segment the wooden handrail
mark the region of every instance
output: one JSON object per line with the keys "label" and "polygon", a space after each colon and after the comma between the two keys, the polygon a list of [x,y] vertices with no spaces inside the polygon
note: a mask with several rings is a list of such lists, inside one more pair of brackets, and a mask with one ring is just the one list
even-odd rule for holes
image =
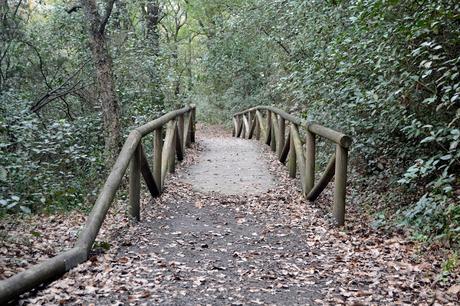
{"label": "wooden handrail", "polygon": [[[326,187],[335,175],[335,185],[333,214],[338,225],[344,225],[345,211],[346,184],[348,157],[348,149],[353,141],[350,136],[323,126],[314,122],[309,122],[289,114],[282,110],[271,106],[258,106],[233,114],[233,133],[234,137],[245,137],[244,130],[249,118],[254,117],[254,126],[249,126],[250,132],[254,129],[258,132],[255,137],[270,146],[273,151],[277,153],[279,160],[283,163],[287,162],[290,177],[295,178],[299,169],[302,189],[302,193],[309,201],[314,201]],[[316,136],[322,137],[336,144],[336,149],[321,177],[315,185]],[[306,136],[305,141],[306,150],[303,149],[303,142],[300,135],[301,126],[305,129]],[[290,124],[286,140],[286,123]],[[253,133],[248,133],[251,139]],[[265,119],[262,112],[266,113]]]}
{"label": "wooden handrail", "polygon": [[323,126],[317,123],[307,121],[289,114],[282,110],[271,106],[257,106],[241,112],[235,113],[232,117],[237,117],[249,113],[256,111],[269,111],[270,113],[274,113],[278,115],[283,119],[293,124],[306,128],[312,132],[329,140],[339,144],[344,147],[348,148],[352,142],[352,138],[347,135]]}
{"label": "wooden handrail", "polygon": [[[190,105],[178,110],[172,111],[150,122],[135,129],[129,134],[105,183],[87,219],[85,226],[73,248],[0,282],[0,304],[4,304],[24,293],[63,274],[79,264],[87,260],[92,247],[116,193],[129,166],[129,215],[136,220],[140,220],[140,179],[141,173],[152,196],[157,196],[162,192],[167,171],[174,171],[176,157],[181,160],[186,149],[195,139],[195,105]],[[154,132],[153,173],[150,169],[142,144],[142,137]],[[162,129],[164,125],[169,125],[164,143],[162,141]]]}

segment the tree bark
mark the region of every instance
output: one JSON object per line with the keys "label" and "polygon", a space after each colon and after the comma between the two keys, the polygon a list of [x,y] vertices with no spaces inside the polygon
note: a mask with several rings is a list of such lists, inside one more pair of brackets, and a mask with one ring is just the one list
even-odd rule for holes
{"label": "tree bark", "polygon": [[96,73],[96,77],[100,93],[100,101],[102,108],[104,129],[106,162],[107,166],[112,166],[118,154],[122,144],[121,129],[121,112],[113,78],[112,60],[107,47],[107,43],[105,35],[105,28],[109,18],[115,1],[111,0],[108,1],[104,16],[100,15],[97,9],[97,5],[96,0],[81,0],[82,5],[88,25],[89,40]]}

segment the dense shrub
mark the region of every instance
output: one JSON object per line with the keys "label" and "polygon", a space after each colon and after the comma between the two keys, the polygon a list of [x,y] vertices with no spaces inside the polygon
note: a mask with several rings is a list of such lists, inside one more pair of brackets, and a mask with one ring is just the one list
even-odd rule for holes
{"label": "dense shrub", "polygon": [[[12,212],[18,210],[28,212],[39,209],[48,209],[52,210],[85,207],[87,196],[95,193],[98,181],[104,173],[103,146],[100,120],[96,113],[94,116],[77,118],[71,123],[64,119],[56,120],[44,120],[31,113],[27,108],[28,103],[16,100],[14,96],[6,94],[0,98],[0,150],[1,154],[0,163],[0,212]],[[22,105],[24,110],[18,111],[17,107]]]}

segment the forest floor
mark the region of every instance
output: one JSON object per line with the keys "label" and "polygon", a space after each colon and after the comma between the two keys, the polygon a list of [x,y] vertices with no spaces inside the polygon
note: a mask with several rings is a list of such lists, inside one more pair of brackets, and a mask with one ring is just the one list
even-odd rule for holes
{"label": "forest floor", "polygon": [[[221,128],[201,128],[197,144],[188,152],[186,159],[169,179],[164,193],[158,198],[144,197],[140,223],[131,222],[126,216],[124,202],[120,199],[111,210],[98,238],[97,247],[89,261],[75,268],[58,280],[36,291],[23,296],[17,303],[22,305],[63,304],[96,304],[123,305],[130,304],[207,305],[309,304],[316,305],[344,304],[351,305],[457,305],[460,297],[459,279],[451,278],[446,281],[439,277],[443,259],[434,251],[428,253],[419,245],[396,233],[386,233],[372,229],[366,216],[361,214],[351,204],[347,210],[347,225],[341,228],[334,227],[329,213],[333,190],[328,188],[315,203],[308,203],[301,197],[298,181],[289,178],[284,166],[278,162],[268,148],[251,141],[230,138]],[[2,239],[0,243],[0,277],[4,278],[71,245],[84,221],[84,214],[75,213],[62,216],[34,216],[21,220],[2,220],[0,224]],[[222,170],[231,181],[233,192],[221,193],[225,180],[215,179]],[[219,147],[224,148],[218,155],[235,165],[228,168],[213,152]],[[250,158],[241,165],[237,148],[242,145],[241,158]],[[192,187],[191,176],[200,177]],[[260,181],[252,186],[247,177]]]}

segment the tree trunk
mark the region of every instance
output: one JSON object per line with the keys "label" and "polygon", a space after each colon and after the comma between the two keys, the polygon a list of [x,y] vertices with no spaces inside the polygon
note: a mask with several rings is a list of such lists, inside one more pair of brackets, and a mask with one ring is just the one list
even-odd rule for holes
{"label": "tree trunk", "polygon": [[160,84],[161,83],[160,74],[159,70],[157,66],[160,49],[160,36],[159,32],[160,12],[160,5],[158,0],[147,0],[143,7],[143,11],[146,30],[145,33],[147,40],[149,50],[154,64],[149,68],[151,72],[151,84],[149,87],[151,88],[152,102],[157,105],[163,108],[163,96]]}
{"label": "tree trunk", "polygon": [[[113,78],[112,59],[108,50],[104,30],[111,11],[111,7],[107,8],[105,16],[102,19],[97,9],[96,0],[81,0],[82,5],[88,23],[89,41],[96,72],[96,77],[100,94],[100,102],[102,107],[104,128],[106,163],[108,167],[112,166],[118,154],[122,144],[121,130],[120,109],[118,98],[116,94]],[[113,6],[113,1],[109,1],[108,5]]]}
{"label": "tree trunk", "polygon": [[153,55],[158,57],[159,51],[159,31],[158,27],[159,23],[160,8],[158,0],[149,0],[145,5],[145,10],[146,30],[148,41],[151,45]]}

